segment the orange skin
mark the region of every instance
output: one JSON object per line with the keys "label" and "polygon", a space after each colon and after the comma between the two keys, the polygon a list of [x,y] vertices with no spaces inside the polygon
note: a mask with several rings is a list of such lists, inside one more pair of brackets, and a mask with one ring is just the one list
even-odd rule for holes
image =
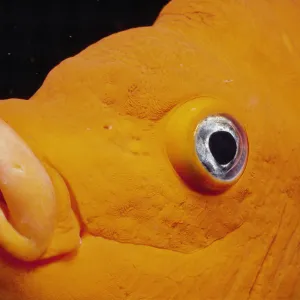
{"label": "orange skin", "polygon": [[[91,46],[76,56],[64,61],[51,72],[38,92],[28,101],[13,99],[0,102],[0,116],[27,144],[45,168],[52,181],[55,192],[56,226],[51,237],[51,218],[46,215],[40,222],[48,221],[49,239],[36,235],[44,246],[51,239],[45,251],[26,252],[2,241],[0,269],[0,298],[7,300],[76,300],[153,299],[157,300],[236,299],[300,299],[299,249],[300,229],[299,223],[300,205],[299,163],[300,159],[299,119],[300,103],[300,47],[299,30],[300,2],[290,0],[278,0],[228,1],[175,0],[166,6],[152,27],[133,29],[110,36]],[[237,119],[247,132],[249,147],[249,157],[243,174],[219,193],[204,193],[191,187],[189,179],[183,179],[170,158],[173,149],[183,149],[175,133],[181,130],[180,124],[205,118],[208,112],[226,112]],[[197,113],[193,115],[175,111],[192,100]],[[186,143],[185,156],[183,161],[194,162],[192,143]],[[200,165],[195,162],[195,174],[200,174],[213,184],[220,185],[200,169]],[[188,129],[179,136],[184,138],[193,135],[193,131]],[[36,208],[32,208],[33,219],[39,215]],[[34,234],[34,227],[27,231]],[[27,210],[20,209],[21,216]]]}

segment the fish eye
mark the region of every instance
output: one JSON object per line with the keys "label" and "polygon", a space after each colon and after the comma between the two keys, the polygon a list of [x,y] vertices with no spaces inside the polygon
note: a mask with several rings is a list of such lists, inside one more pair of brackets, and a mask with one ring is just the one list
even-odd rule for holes
{"label": "fish eye", "polygon": [[228,115],[221,115],[212,115],[207,117],[197,125],[194,136],[195,148],[198,159],[209,173],[218,180],[225,181],[232,181],[242,172],[246,163],[248,151],[247,137],[245,132],[235,119]]}
{"label": "fish eye", "polygon": [[201,97],[188,101],[178,106],[171,111],[166,120],[165,139],[166,151],[169,160],[174,170],[188,187],[197,192],[208,194],[221,193],[233,186],[241,177],[246,167],[249,149],[248,138],[246,131],[240,122],[245,122],[245,117],[238,106],[230,107],[222,101],[211,97]]}

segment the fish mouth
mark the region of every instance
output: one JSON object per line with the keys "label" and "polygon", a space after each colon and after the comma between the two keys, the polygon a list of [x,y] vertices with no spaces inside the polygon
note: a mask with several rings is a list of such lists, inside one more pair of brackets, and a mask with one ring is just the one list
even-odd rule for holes
{"label": "fish mouth", "polygon": [[54,187],[50,178],[43,165],[22,139],[7,123],[0,119],[0,188],[1,192],[0,211],[0,247],[17,258],[27,261],[35,260],[43,255],[50,243],[55,229],[56,222],[57,206]]}

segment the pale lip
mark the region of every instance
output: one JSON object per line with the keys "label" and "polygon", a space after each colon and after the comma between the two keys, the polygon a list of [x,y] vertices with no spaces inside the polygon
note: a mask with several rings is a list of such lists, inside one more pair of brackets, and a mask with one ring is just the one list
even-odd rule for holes
{"label": "pale lip", "polygon": [[0,205],[0,246],[15,257],[27,261],[37,259],[41,256],[47,248],[51,240],[55,227],[56,215],[57,211],[54,188],[50,178],[42,164],[31,150],[17,133],[4,121],[0,119],[0,189],[7,205],[8,215],[3,211]]}

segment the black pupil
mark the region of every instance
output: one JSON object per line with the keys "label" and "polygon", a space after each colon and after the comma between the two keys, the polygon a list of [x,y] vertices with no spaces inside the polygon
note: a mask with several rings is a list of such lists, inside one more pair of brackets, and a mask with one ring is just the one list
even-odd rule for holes
{"label": "black pupil", "polygon": [[236,142],[234,138],[229,132],[223,131],[218,131],[211,134],[211,135],[209,139],[209,147],[212,154],[216,161],[221,165],[225,165],[232,161],[234,158],[236,154],[237,150],[237,146]]}

